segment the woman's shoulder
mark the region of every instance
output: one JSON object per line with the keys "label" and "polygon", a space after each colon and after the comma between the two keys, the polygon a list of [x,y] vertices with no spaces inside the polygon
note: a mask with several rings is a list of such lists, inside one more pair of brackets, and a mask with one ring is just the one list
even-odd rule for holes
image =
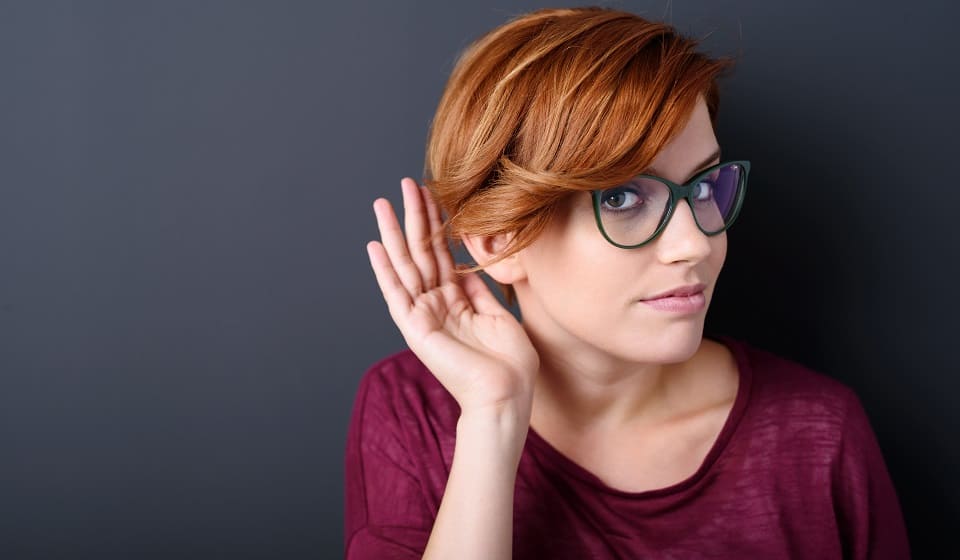
{"label": "woman's shoulder", "polygon": [[436,378],[414,352],[406,348],[378,360],[368,367],[361,379],[361,384],[375,385],[383,387],[400,388],[408,391],[414,388],[419,391],[425,391],[431,394],[436,391],[447,392]]}
{"label": "woman's shoulder", "polygon": [[832,375],[814,368],[806,364],[745,340],[728,336],[715,336],[717,340],[723,342],[733,353],[741,373],[741,379],[748,382],[750,407],[756,412],[761,412],[764,416],[777,415],[782,418],[809,419],[818,418],[827,424],[838,426],[859,403],[854,389],[845,382]]}
{"label": "woman's shoulder", "polygon": [[426,367],[410,349],[406,348],[381,358],[368,367],[363,376],[362,381],[393,384],[398,383],[420,382],[424,379],[432,376]]}
{"label": "woman's shoulder", "polygon": [[455,400],[417,356],[410,349],[403,349],[374,362],[363,374],[359,383],[357,401],[367,408],[373,408],[394,419],[418,420],[422,422],[429,420],[455,423],[459,413],[459,408]]}
{"label": "woman's shoulder", "polygon": [[[740,371],[743,391],[735,415],[735,448],[756,460],[763,458],[783,476],[803,478],[813,473],[823,477],[835,470],[845,454],[856,454],[862,443],[872,441],[873,436],[869,419],[855,390],[843,381],[791,358],[743,340],[721,337],[735,355]],[[823,469],[810,469],[817,464]]]}

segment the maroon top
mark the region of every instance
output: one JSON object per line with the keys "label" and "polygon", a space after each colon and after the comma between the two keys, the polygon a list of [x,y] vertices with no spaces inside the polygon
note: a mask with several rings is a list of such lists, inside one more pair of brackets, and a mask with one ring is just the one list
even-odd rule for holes
{"label": "maroon top", "polygon": [[[687,479],[665,488],[635,493],[615,490],[551,446],[531,428],[518,466],[514,505],[513,558],[532,559],[649,558],[668,559],[768,558],[817,559],[908,559],[910,554],[899,502],[867,416],[856,394],[841,382],[728,336],[709,336],[732,349],[741,376],[737,396],[725,424],[699,469]],[[409,349],[378,362],[362,377],[357,395],[346,446],[345,548],[348,559],[420,559],[431,531],[451,467],[459,406]]]}

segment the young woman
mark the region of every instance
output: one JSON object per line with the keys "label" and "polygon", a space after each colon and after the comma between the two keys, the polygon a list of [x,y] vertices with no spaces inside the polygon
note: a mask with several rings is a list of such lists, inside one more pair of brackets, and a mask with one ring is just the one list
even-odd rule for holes
{"label": "young woman", "polygon": [[[403,178],[404,227],[384,198],[373,202],[382,241],[368,243],[370,262],[391,314],[410,349],[374,364],[361,380],[349,432],[346,461],[346,556],[352,559],[435,558],[477,559],[696,558],[909,558],[908,542],[898,501],[867,416],[854,392],[836,380],[730,337],[703,335],[704,321],[726,255],[726,234],[743,201],[750,163],[722,158],[714,127],[718,106],[717,78],[730,62],[706,58],[670,27],[617,10],[589,8],[544,10],[521,16],[486,34],[468,48],[452,73],[431,127],[424,185]],[[520,308],[519,322],[490,292],[475,270],[487,273]],[[455,265],[446,241],[461,241],[479,266],[466,270]]]}

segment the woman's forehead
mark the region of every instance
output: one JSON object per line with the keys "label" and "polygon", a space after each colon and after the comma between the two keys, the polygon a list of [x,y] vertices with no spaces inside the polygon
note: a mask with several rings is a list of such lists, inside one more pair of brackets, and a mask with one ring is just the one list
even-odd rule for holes
{"label": "woman's forehead", "polygon": [[662,177],[677,182],[685,182],[699,171],[708,166],[721,156],[721,152],[705,102],[700,98],[682,129],[657,154],[650,166],[644,172]]}

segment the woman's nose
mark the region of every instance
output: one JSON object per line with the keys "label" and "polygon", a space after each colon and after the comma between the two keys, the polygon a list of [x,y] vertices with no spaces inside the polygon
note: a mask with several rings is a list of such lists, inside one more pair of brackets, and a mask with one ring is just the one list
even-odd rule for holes
{"label": "woman's nose", "polygon": [[693,261],[701,260],[707,257],[712,249],[709,237],[701,231],[696,222],[692,208],[687,199],[681,199],[677,204],[671,217],[664,230],[657,241],[657,250],[661,260],[665,262],[672,262],[684,260]]}

